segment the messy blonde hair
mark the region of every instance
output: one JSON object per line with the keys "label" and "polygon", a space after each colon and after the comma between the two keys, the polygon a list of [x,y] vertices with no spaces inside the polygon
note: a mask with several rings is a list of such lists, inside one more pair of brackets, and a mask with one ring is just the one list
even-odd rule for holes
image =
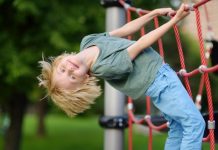
{"label": "messy blonde hair", "polygon": [[93,104],[95,99],[101,94],[101,90],[100,86],[97,86],[97,82],[98,80],[94,77],[90,77],[85,81],[83,85],[75,90],[69,90],[58,88],[53,81],[53,74],[54,70],[57,66],[58,62],[66,56],[70,55],[72,54],[69,54],[65,53],[55,58],[54,57],[49,59],[49,61],[45,61],[43,57],[43,61],[39,61],[40,67],[41,65],[42,70],[41,74],[38,76],[39,84],[39,85],[44,87],[47,90],[48,94],[56,105],[64,111],[68,116],[72,117],[79,113],[80,113],[89,108],[91,104]]}

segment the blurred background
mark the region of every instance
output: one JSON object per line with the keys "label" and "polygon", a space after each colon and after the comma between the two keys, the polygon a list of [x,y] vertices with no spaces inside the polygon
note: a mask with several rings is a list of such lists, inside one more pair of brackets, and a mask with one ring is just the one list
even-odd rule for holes
{"label": "blurred background", "polygon": [[[59,55],[64,52],[78,52],[81,38],[89,33],[105,32],[105,8],[101,6],[99,0],[0,0],[0,99],[0,149],[5,150],[45,150],[49,149],[56,150],[103,150],[103,130],[98,124],[98,117],[103,114],[103,95],[98,98],[91,109],[79,115],[75,118],[69,118],[53,104],[49,98],[43,98],[47,94],[43,89],[39,88],[36,77],[40,74],[40,70],[38,62],[42,57],[42,53],[46,57]],[[200,63],[199,48],[198,40],[196,34],[196,30],[193,26],[193,17],[191,14],[188,18],[179,24],[185,57],[188,71],[198,68]],[[177,48],[173,32],[172,30],[163,37],[165,53],[165,59],[177,72],[180,67],[178,59]],[[152,10],[161,7],[172,7],[177,10],[181,2],[180,0],[132,0],[132,5],[138,7],[148,10]],[[136,130],[134,134],[134,150],[147,149],[147,133]],[[215,10],[218,6],[218,2],[214,0],[210,5],[209,13],[211,17],[211,25],[214,30],[215,38],[218,34],[217,14]],[[215,110],[218,110],[218,76],[211,72],[210,77]],[[154,137],[154,150],[161,149],[164,147],[164,142],[166,137],[166,133],[157,133]],[[145,114],[145,103],[143,99],[134,101],[137,114]],[[200,74],[194,78],[190,79],[193,95],[197,95],[200,79]],[[204,92],[202,100],[202,112],[207,112],[207,102],[206,93]],[[146,33],[154,28],[153,23],[146,25]],[[203,33],[206,37],[206,25],[207,21],[203,20]],[[168,20],[164,18],[160,18],[160,25]],[[209,145],[206,142],[204,149],[209,149]],[[159,113],[153,107],[152,113]],[[104,82],[100,81],[102,88],[104,87]],[[124,142],[127,144],[127,137]],[[137,40],[138,35],[134,36]],[[156,44],[152,45],[157,48]]]}

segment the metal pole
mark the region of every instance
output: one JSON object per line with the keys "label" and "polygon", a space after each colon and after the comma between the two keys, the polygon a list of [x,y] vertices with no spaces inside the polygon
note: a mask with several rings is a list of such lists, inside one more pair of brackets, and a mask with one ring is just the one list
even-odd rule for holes
{"label": "metal pole", "polygon": [[[125,95],[124,95],[110,86],[106,81],[105,84],[105,105],[104,103],[105,116],[123,116],[124,114],[125,100]],[[124,148],[124,129],[105,129],[104,134],[104,150],[123,150]],[[107,7],[106,10],[106,31],[110,31],[117,28],[121,26],[126,23],[125,13],[124,9],[120,7],[116,7],[112,6],[113,7]]]}

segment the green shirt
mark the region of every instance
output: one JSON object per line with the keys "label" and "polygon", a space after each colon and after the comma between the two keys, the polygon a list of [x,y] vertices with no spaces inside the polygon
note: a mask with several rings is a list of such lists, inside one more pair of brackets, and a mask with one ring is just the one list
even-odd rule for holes
{"label": "green shirt", "polygon": [[159,54],[154,50],[151,47],[147,48],[142,52],[132,61],[131,60],[128,53],[126,49],[135,42],[127,39],[117,37],[113,37],[107,33],[93,34],[84,37],[81,43],[80,50],[82,50],[91,46],[96,45],[100,50],[99,55],[95,63],[90,70],[94,76],[104,79],[116,89],[133,98],[133,99],[137,99],[145,95],[146,91],[155,78],[155,76],[163,61]]}

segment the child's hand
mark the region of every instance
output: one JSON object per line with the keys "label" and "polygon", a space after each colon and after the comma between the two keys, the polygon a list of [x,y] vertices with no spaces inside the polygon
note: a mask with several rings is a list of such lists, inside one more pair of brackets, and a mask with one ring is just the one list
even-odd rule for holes
{"label": "child's hand", "polygon": [[184,18],[185,17],[189,14],[190,14],[189,6],[184,4],[182,4],[176,13],[176,16],[175,14],[174,18],[177,22]]}
{"label": "child's hand", "polygon": [[159,8],[161,9],[157,9],[155,10],[158,16],[170,16],[175,15],[176,11],[171,8]]}

